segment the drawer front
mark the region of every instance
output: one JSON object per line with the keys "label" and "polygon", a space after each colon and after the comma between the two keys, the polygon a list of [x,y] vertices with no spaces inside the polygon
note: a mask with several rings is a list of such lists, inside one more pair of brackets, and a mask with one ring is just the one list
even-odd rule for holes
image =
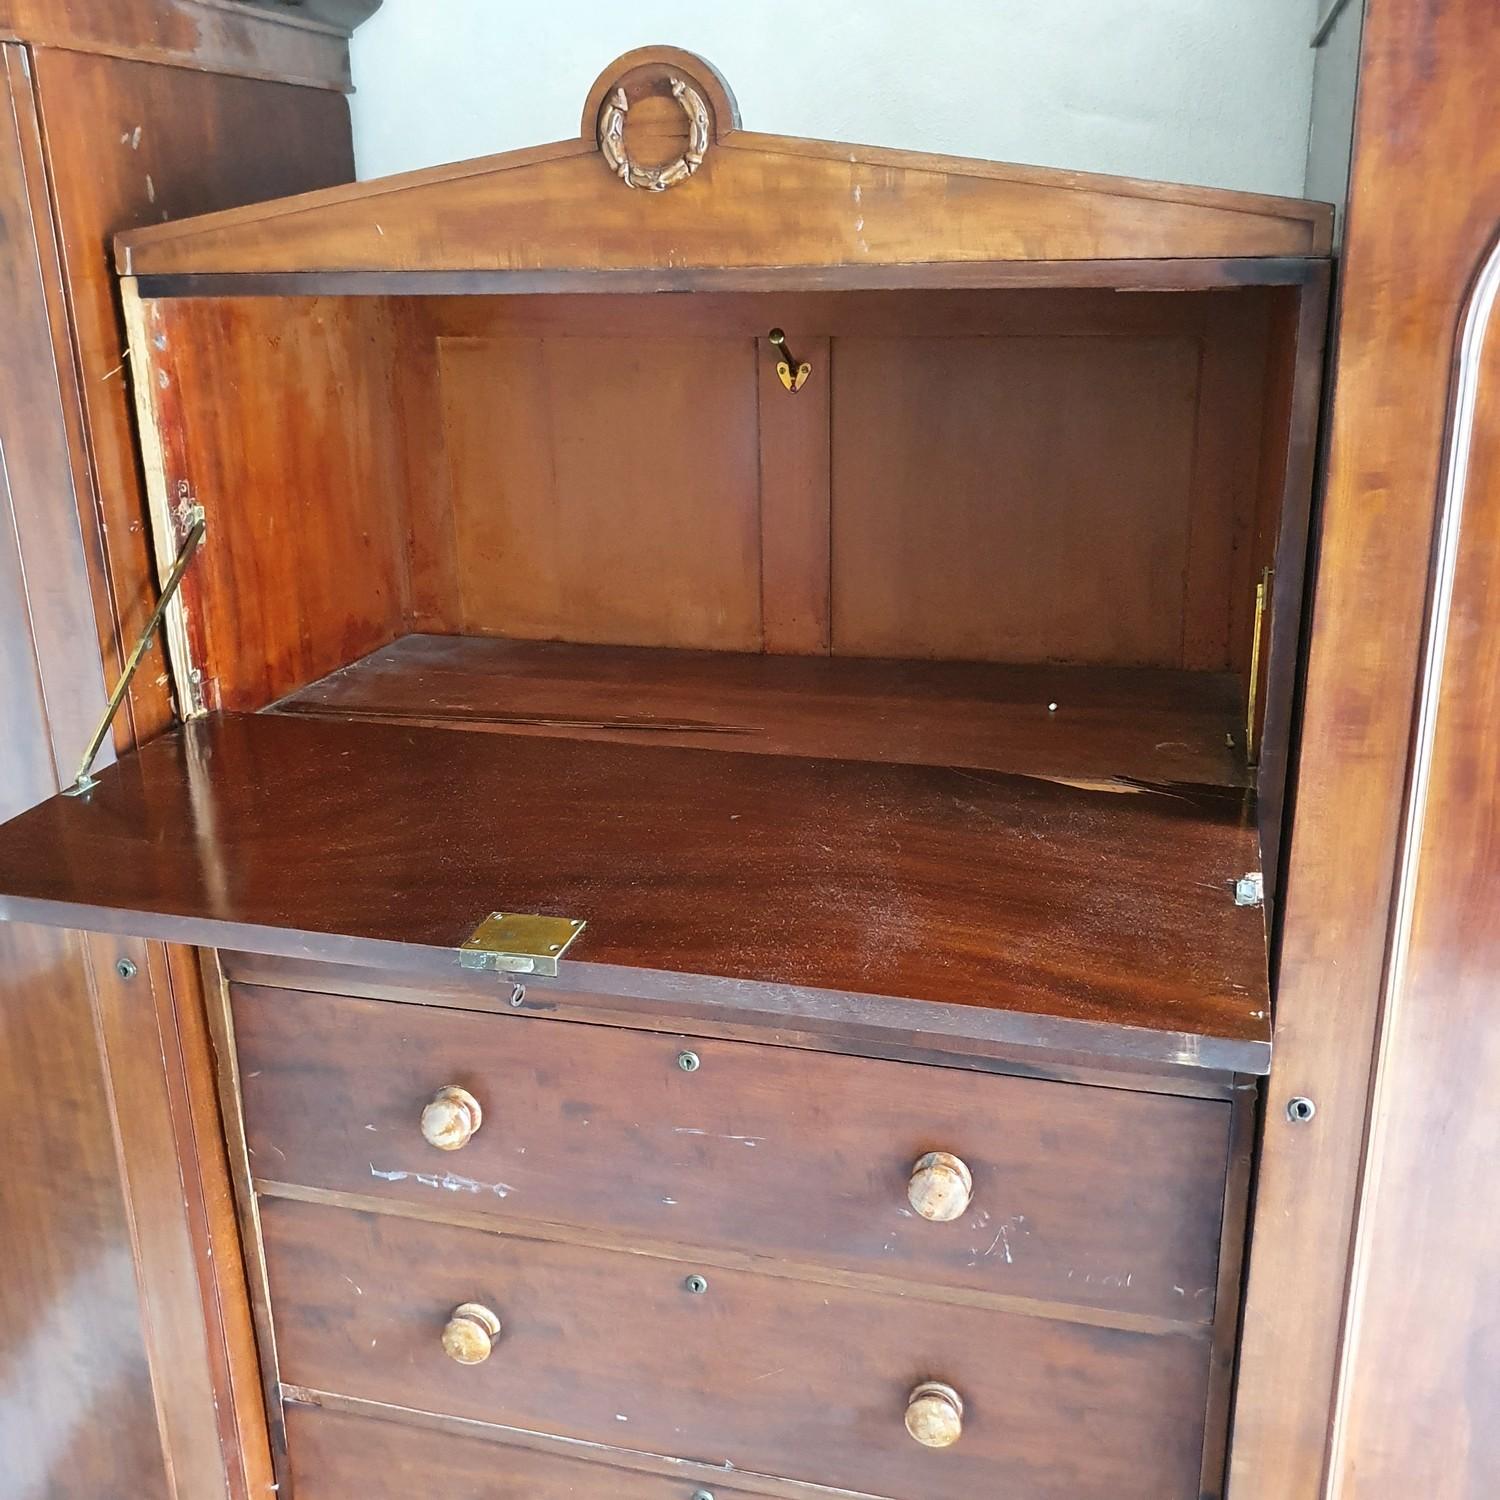
{"label": "drawer front", "polygon": [[537,1500],[690,1500],[706,1491],[715,1500],[764,1500],[752,1490],[726,1488],[716,1476],[708,1482],[632,1472],[605,1463],[566,1458],[385,1420],[292,1404],[286,1408],[288,1450],[295,1500]]}
{"label": "drawer front", "polygon": [[[724,1466],[739,1474],[769,1474],[906,1500],[972,1500],[976,1495],[1012,1494],[1034,1500],[1118,1500],[1123,1494],[1187,1500],[1198,1494],[1209,1360],[1207,1332],[1147,1334],[921,1301],[709,1267],[698,1290],[688,1286],[689,1267],[673,1261],[268,1197],[261,1212],[282,1380],[293,1385]],[[911,1392],[928,1380],[946,1382],[964,1400],[963,1433],[950,1448],[923,1448],[907,1434],[905,1419]],[[445,1323],[465,1303],[492,1310],[501,1328],[484,1363],[458,1364],[444,1350]]]}
{"label": "drawer front", "polygon": [[[1212,1319],[1227,1159],[1229,1108],[1225,1103],[599,1026],[234,985],[232,995],[247,1131],[256,1177],[528,1220],[615,1231],[634,1239],[730,1250],[938,1284],[1200,1323]],[[929,1152],[953,1153],[971,1170],[973,1200],[957,1220],[934,1223],[914,1212],[908,1194],[913,1166]],[[460,1150],[430,1147],[419,1129],[425,1105],[446,1085],[462,1087],[483,1107],[480,1127]]]}

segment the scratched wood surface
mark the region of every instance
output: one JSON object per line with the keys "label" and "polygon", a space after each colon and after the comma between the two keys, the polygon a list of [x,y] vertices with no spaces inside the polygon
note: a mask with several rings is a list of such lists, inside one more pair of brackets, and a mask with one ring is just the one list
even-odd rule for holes
{"label": "scratched wood surface", "polygon": [[[260,1202],[283,1380],[291,1384],[665,1454],[680,1452],[747,1470],[911,1500],[960,1500],[1007,1489],[1043,1500],[1114,1500],[1123,1490],[1178,1500],[1197,1497],[1208,1365],[1207,1339],[1189,1334],[1140,1334],[924,1303],[711,1267],[701,1294],[687,1288],[682,1263],[268,1198]],[[960,1389],[968,1407],[963,1439],[940,1454],[916,1446],[902,1426],[906,1398],[917,1382],[937,1376]],[[479,1300],[498,1314],[503,1330],[488,1361],[466,1368],[444,1356],[440,1334],[454,1307]],[[1078,1421],[1087,1421],[1088,1442],[1077,1440]]]}
{"label": "scratched wood surface", "polygon": [[[606,1449],[596,1462],[489,1441],[448,1430],[424,1429],[400,1422],[291,1402],[286,1411],[291,1460],[290,1470],[297,1500],[409,1500],[413,1495],[440,1494],[444,1500],[677,1500],[695,1493],[691,1469],[669,1478],[658,1472],[631,1472],[606,1459],[625,1456]],[[705,1468],[701,1475],[715,1500],[763,1500],[772,1491],[747,1488],[741,1479],[728,1488],[720,1476]]]}
{"label": "scratched wood surface", "polygon": [[[914,1295],[940,1285],[1198,1323],[1211,1321],[1229,1142],[1227,1104],[720,1041],[236,985],[232,994],[244,1110],[255,1172],[262,1179],[493,1215],[499,1222],[535,1219],[906,1280]],[[915,1161],[931,1150],[952,1151],[969,1165],[975,1184],[970,1211],[954,1223],[930,1223],[911,1212],[906,1187]],[[478,1099],[484,1122],[465,1146],[449,1152],[426,1145],[418,1125],[424,1105],[450,1083]],[[1125,1138],[1133,1143],[1128,1169],[1114,1149]],[[692,1073],[678,1065],[685,1049],[701,1063]]]}
{"label": "scratched wood surface", "polygon": [[406,636],[272,704],[273,712],[440,726],[464,730],[724,749],[757,753],[951,766],[1080,779],[1126,778],[1246,787],[1251,775],[1229,741],[1242,724],[1242,688],[1230,673],[899,661],[599,647],[475,637]]}
{"label": "scratched wood surface", "polygon": [[495,908],[580,916],[591,924],[566,961],[581,977],[589,964],[923,1000],[1169,1032],[1174,1057],[1207,1062],[1211,1043],[1224,1043],[1218,1067],[1263,1067],[1267,1035],[1264,912],[1233,903],[1234,878],[1254,865],[1256,838],[1246,792],[1181,784],[1120,791],[1002,773],[456,733],[438,729],[231,714],[183,725],[107,772],[87,800],[58,798],[0,829],[0,909],[14,916],[141,930],[150,937],[329,957],[352,956],[346,940],[452,950]]}

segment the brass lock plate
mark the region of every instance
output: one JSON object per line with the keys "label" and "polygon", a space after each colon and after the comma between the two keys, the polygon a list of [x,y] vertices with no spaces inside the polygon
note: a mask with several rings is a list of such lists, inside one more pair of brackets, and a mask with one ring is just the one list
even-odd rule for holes
{"label": "brass lock plate", "polygon": [[585,927],[586,921],[554,916],[499,912],[493,912],[482,921],[458,950],[460,966],[467,969],[552,976],[557,976],[559,960]]}

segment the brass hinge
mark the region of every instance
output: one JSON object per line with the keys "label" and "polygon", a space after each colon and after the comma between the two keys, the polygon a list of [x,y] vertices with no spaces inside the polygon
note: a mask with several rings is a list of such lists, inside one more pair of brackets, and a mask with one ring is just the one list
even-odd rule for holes
{"label": "brass hinge", "polygon": [[458,950],[460,966],[472,970],[556,976],[560,959],[586,926],[585,921],[553,916],[493,912],[482,921]]}

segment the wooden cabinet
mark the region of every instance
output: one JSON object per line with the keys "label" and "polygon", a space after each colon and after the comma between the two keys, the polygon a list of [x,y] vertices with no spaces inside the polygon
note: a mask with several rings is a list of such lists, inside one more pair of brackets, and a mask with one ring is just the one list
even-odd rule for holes
{"label": "wooden cabinet", "polygon": [[279,1481],[305,1496],[392,1487],[402,1471],[472,1488],[489,1454],[516,1493],[928,1497],[1220,1493],[1254,1108],[1272,1046],[1266,900],[1276,887],[1298,643],[1330,215],[1316,204],[754,135],[701,59],[651,48],[605,70],[576,141],[132,232],[119,243],[159,565],[207,528],[166,619],[182,725],[0,830],[0,912],[203,949]]}
{"label": "wooden cabinet", "polygon": [[[70,782],[123,656],[152,608],[149,539],[124,363],[125,339],[109,244],[115,231],[352,179],[346,30],[203,0],[0,0],[0,817],[10,817]],[[197,1009],[191,966],[176,969],[174,993],[162,950],[18,923],[0,928],[0,1134],[6,1157],[0,1199],[0,1493],[51,1500],[223,1500],[271,1482],[244,1301],[199,1286],[206,1265],[234,1278],[239,1252],[221,1144],[210,1131],[191,1141],[186,1107],[195,1063],[193,1028],[174,1019]],[[121,749],[171,719],[164,656],[153,649],[115,730]],[[113,966],[128,956],[136,978],[123,984]]]}

